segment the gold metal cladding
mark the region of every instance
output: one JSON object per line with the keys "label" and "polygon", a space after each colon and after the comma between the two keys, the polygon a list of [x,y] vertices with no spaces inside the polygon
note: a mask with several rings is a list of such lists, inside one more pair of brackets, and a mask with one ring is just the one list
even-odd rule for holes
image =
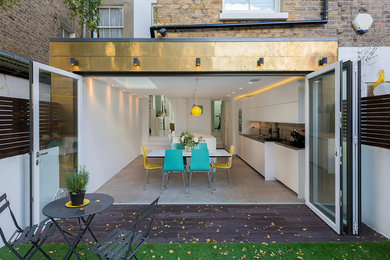
{"label": "gold metal cladding", "polygon": [[[328,64],[337,61],[337,53],[338,43],[334,41],[296,42],[100,42],[50,42],[50,65],[69,71],[96,72],[218,72],[293,71],[313,71],[319,69],[318,60],[324,57],[328,57]],[[72,56],[78,60],[78,66],[71,66],[69,60]],[[264,57],[264,65],[257,67],[257,61],[259,57]],[[138,58],[141,66],[137,67],[133,66],[133,58]],[[196,67],[195,58],[201,58],[202,63],[200,67]]]}

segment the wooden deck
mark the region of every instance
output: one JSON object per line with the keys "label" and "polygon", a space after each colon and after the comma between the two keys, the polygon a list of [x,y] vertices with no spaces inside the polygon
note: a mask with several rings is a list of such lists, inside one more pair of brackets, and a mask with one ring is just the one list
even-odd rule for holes
{"label": "wooden deck", "polygon": [[[158,205],[156,212],[150,243],[188,242],[266,242],[271,243],[327,241],[382,241],[387,239],[364,225],[360,236],[338,235],[332,230],[305,205],[176,205]],[[115,205],[100,214],[96,215],[91,227],[97,237],[103,237],[107,232],[116,227],[131,228],[136,214],[144,206],[138,205]],[[79,228],[76,221],[63,220],[61,224],[68,232]],[[64,242],[58,231],[51,241]],[[86,236],[84,242],[91,241],[91,236]]]}

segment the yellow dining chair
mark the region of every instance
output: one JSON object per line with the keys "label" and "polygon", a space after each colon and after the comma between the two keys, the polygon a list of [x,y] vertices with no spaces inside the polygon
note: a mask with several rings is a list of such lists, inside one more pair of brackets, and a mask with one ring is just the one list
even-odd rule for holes
{"label": "yellow dining chair", "polygon": [[[146,148],[145,146],[142,146],[143,154],[144,166],[146,170],[146,173],[144,186],[143,190],[144,189],[145,191],[146,187],[147,182],[149,185],[149,171],[152,170],[158,169],[162,169],[162,164],[160,163],[154,164],[150,164],[148,161],[147,153]],[[162,170],[162,191],[164,188],[164,174]]]}
{"label": "yellow dining chair", "polygon": [[226,169],[227,170],[228,178],[230,186],[231,190],[232,189],[232,185],[230,173],[230,169],[232,165],[232,159],[234,151],[234,147],[235,146],[231,145],[230,150],[229,152],[230,156],[228,159],[227,163],[216,163],[215,166],[218,170],[218,168],[222,169]]}

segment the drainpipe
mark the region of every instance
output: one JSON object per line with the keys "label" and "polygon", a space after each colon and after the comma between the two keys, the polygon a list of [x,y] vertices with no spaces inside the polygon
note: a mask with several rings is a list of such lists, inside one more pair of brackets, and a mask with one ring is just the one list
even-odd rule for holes
{"label": "drainpipe", "polygon": [[155,25],[150,27],[151,38],[155,38],[155,31],[159,31],[164,38],[167,31],[185,30],[208,29],[229,29],[240,28],[261,27],[284,26],[298,26],[302,25],[311,26],[318,26],[322,24],[326,24],[328,21],[328,0],[323,0],[323,8],[322,19],[318,20],[306,20],[284,21],[255,22],[231,23],[204,24],[176,25]]}

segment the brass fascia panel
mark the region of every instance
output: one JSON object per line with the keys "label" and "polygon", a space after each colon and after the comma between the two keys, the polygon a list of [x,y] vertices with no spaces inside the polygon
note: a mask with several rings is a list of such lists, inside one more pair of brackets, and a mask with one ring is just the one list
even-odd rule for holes
{"label": "brass fascia panel", "polygon": [[[337,61],[338,45],[337,41],[291,42],[274,41],[276,42],[50,42],[50,65],[69,71],[96,72],[176,72],[231,72],[290,71],[313,71],[319,68],[318,61],[323,57],[328,57],[328,64]],[[70,57],[77,58],[79,65],[75,67],[69,64]],[[261,68],[257,68],[257,60],[261,56],[266,61]],[[135,67],[132,63],[136,56],[141,62],[141,67]],[[195,61],[197,57],[201,58],[201,67],[195,67]]]}

